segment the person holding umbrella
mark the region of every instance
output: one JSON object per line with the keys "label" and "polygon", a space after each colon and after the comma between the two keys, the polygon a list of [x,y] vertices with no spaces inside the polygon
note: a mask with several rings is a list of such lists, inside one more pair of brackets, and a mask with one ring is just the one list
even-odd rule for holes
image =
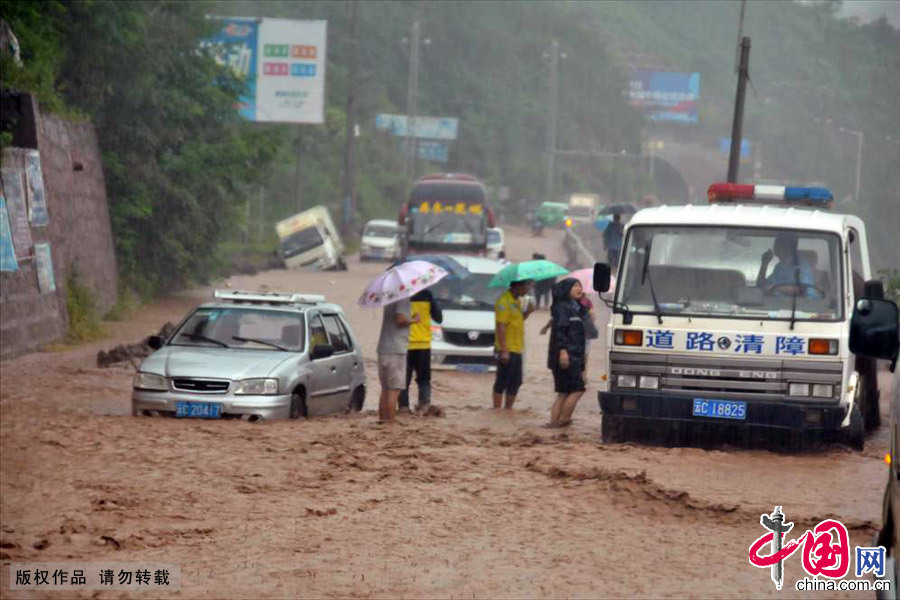
{"label": "person holding umbrella", "polygon": [[621,215],[617,213],[613,215],[612,220],[603,232],[603,239],[607,252],[608,263],[612,271],[616,270],[623,241],[623,235],[624,227],[621,221]]}
{"label": "person holding umbrella", "polygon": [[382,389],[379,404],[379,421],[386,422],[394,420],[400,394],[406,385],[407,351],[409,343],[409,327],[420,320],[420,314],[411,314],[410,297],[431,286],[448,274],[445,270],[429,262],[415,260],[390,267],[369,283],[359,300],[359,304],[364,307],[383,307],[383,319],[377,349],[378,376]]}
{"label": "person holding umbrella", "polygon": [[512,409],[523,377],[522,356],[524,349],[524,320],[536,309],[532,303],[524,311],[519,300],[527,294],[531,287],[533,281],[540,281],[567,274],[567,270],[547,260],[534,260],[506,266],[494,276],[488,287],[508,287],[507,291],[499,297],[495,304],[495,350],[498,362],[492,397],[494,408]]}

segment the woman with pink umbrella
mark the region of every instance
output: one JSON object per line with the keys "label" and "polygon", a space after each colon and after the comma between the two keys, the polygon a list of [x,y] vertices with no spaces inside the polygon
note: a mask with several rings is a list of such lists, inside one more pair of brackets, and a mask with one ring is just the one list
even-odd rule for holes
{"label": "woman with pink umbrella", "polygon": [[379,421],[386,422],[394,419],[399,396],[406,384],[406,356],[409,339],[409,325],[418,322],[419,315],[411,315],[410,297],[434,284],[449,274],[444,269],[426,261],[414,260],[393,266],[380,274],[367,285],[358,302],[363,307],[383,307],[383,319],[377,348],[379,381],[382,389],[379,404]]}

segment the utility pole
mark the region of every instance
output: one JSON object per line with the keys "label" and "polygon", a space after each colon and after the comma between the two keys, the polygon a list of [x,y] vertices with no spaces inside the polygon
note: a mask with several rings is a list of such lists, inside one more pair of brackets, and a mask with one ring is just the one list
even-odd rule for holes
{"label": "utility pole", "polygon": [[409,50],[410,54],[407,96],[407,133],[404,144],[403,167],[403,174],[407,176],[410,172],[410,159],[413,159],[412,168],[412,179],[415,179],[417,164],[415,160],[417,153],[417,142],[416,133],[418,78],[419,64],[420,34],[420,21],[415,21],[412,25],[409,43]]}
{"label": "utility pole", "polygon": [[546,186],[546,201],[553,201],[554,195],[556,149],[558,79],[559,59],[559,42],[553,39],[550,52],[548,57],[550,61],[549,94],[549,105],[547,129],[547,163]]}
{"label": "utility pole", "polygon": [[740,154],[746,85],[749,78],[748,70],[751,41],[750,37],[744,36],[741,40],[740,56],[733,122],[727,180],[733,183],[737,182],[739,166]]}
{"label": "utility pole", "polygon": [[301,188],[302,149],[302,138],[303,124],[299,124],[297,127],[296,148],[297,156],[296,155],[295,173],[293,189],[294,197],[297,204],[297,211],[302,213],[303,207],[303,202]]}
{"label": "utility pole", "polygon": [[358,57],[358,0],[350,0],[348,6],[350,17],[350,49],[346,104],[346,111],[344,173],[344,181],[342,213],[342,231],[346,234],[356,213],[355,198],[355,151],[356,107],[355,88],[357,75]]}
{"label": "utility pole", "polygon": [[856,170],[855,183],[855,189],[854,200],[859,203],[861,168],[861,160],[864,136],[863,132],[851,130],[842,127],[838,130],[856,136],[858,141]]}
{"label": "utility pole", "polygon": [[[259,188],[258,211],[258,231],[257,242],[262,244],[264,232],[264,186],[261,184]],[[248,201],[248,218],[249,216],[249,199]]]}

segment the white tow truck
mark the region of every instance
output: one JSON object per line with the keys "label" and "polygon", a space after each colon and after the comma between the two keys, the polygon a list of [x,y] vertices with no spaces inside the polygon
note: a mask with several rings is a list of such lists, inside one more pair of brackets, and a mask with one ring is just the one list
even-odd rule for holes
{"label": "white tow truck", "polygon": [[323,270],[346,270],[346,263],[344,259],[344,246],[339,233],[333,222],[327,209],[323,206],[316,206],[278,222],[275,226],[279,241],[281,256],[288,268],[313,268]]}
{"label": "white tow truck", "polygon": [[[863,447],[865,430],[879,425],[879,405],[875,359],[897,360],[898,342],[897,306],[884,297],[881,281],[871,280],[865,225],[858,217],[827,212],[833,197],[828,189],[719,183],[709,186],[709,206],[661,206],[638,211],[627,226],[608,331],[609,369],[601,384],[602,436],[605,441],[621,441],[628,437],[630,425],[649,420],[667,422],[675,429],[693,423],[779,428],[783,430],[839,430],[854,447]],[[595,266],[594,287],[601,292],[609,288],[610,268],[600,262]]]}

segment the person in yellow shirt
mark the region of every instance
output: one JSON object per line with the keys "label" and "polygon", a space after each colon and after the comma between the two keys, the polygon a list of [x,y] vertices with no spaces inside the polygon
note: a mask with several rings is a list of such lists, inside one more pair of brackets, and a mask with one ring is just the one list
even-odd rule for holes
{"label": "person in yellow shirt", "polygon": [[529,279],[512,283],[507,291],[499,297],[495,304],[495,351],[498,359],[492,399],[494,408],[499,409],[505,406],[506,410],[512,408],[523,379],[523,369],[522,356],[524,349],[524,321],[534,310],[533,304],[523,311],[519,299],[525,296],[531,288],[532,283]]}
{"label": "person in yellow shirt", "polygon": [[399,411],[409,410],[409,388],[414,372],[418,389],[418,399],[417,410],[421,410],[430,404],[431,394],[431,341],[432,337],[431,322],[442,323],[442,312],[430,291],[426,289],[419,292],[411,297],[411,315],[419,315],[419,321],[410,325],[407,355],[406,386],[399,398]]}

